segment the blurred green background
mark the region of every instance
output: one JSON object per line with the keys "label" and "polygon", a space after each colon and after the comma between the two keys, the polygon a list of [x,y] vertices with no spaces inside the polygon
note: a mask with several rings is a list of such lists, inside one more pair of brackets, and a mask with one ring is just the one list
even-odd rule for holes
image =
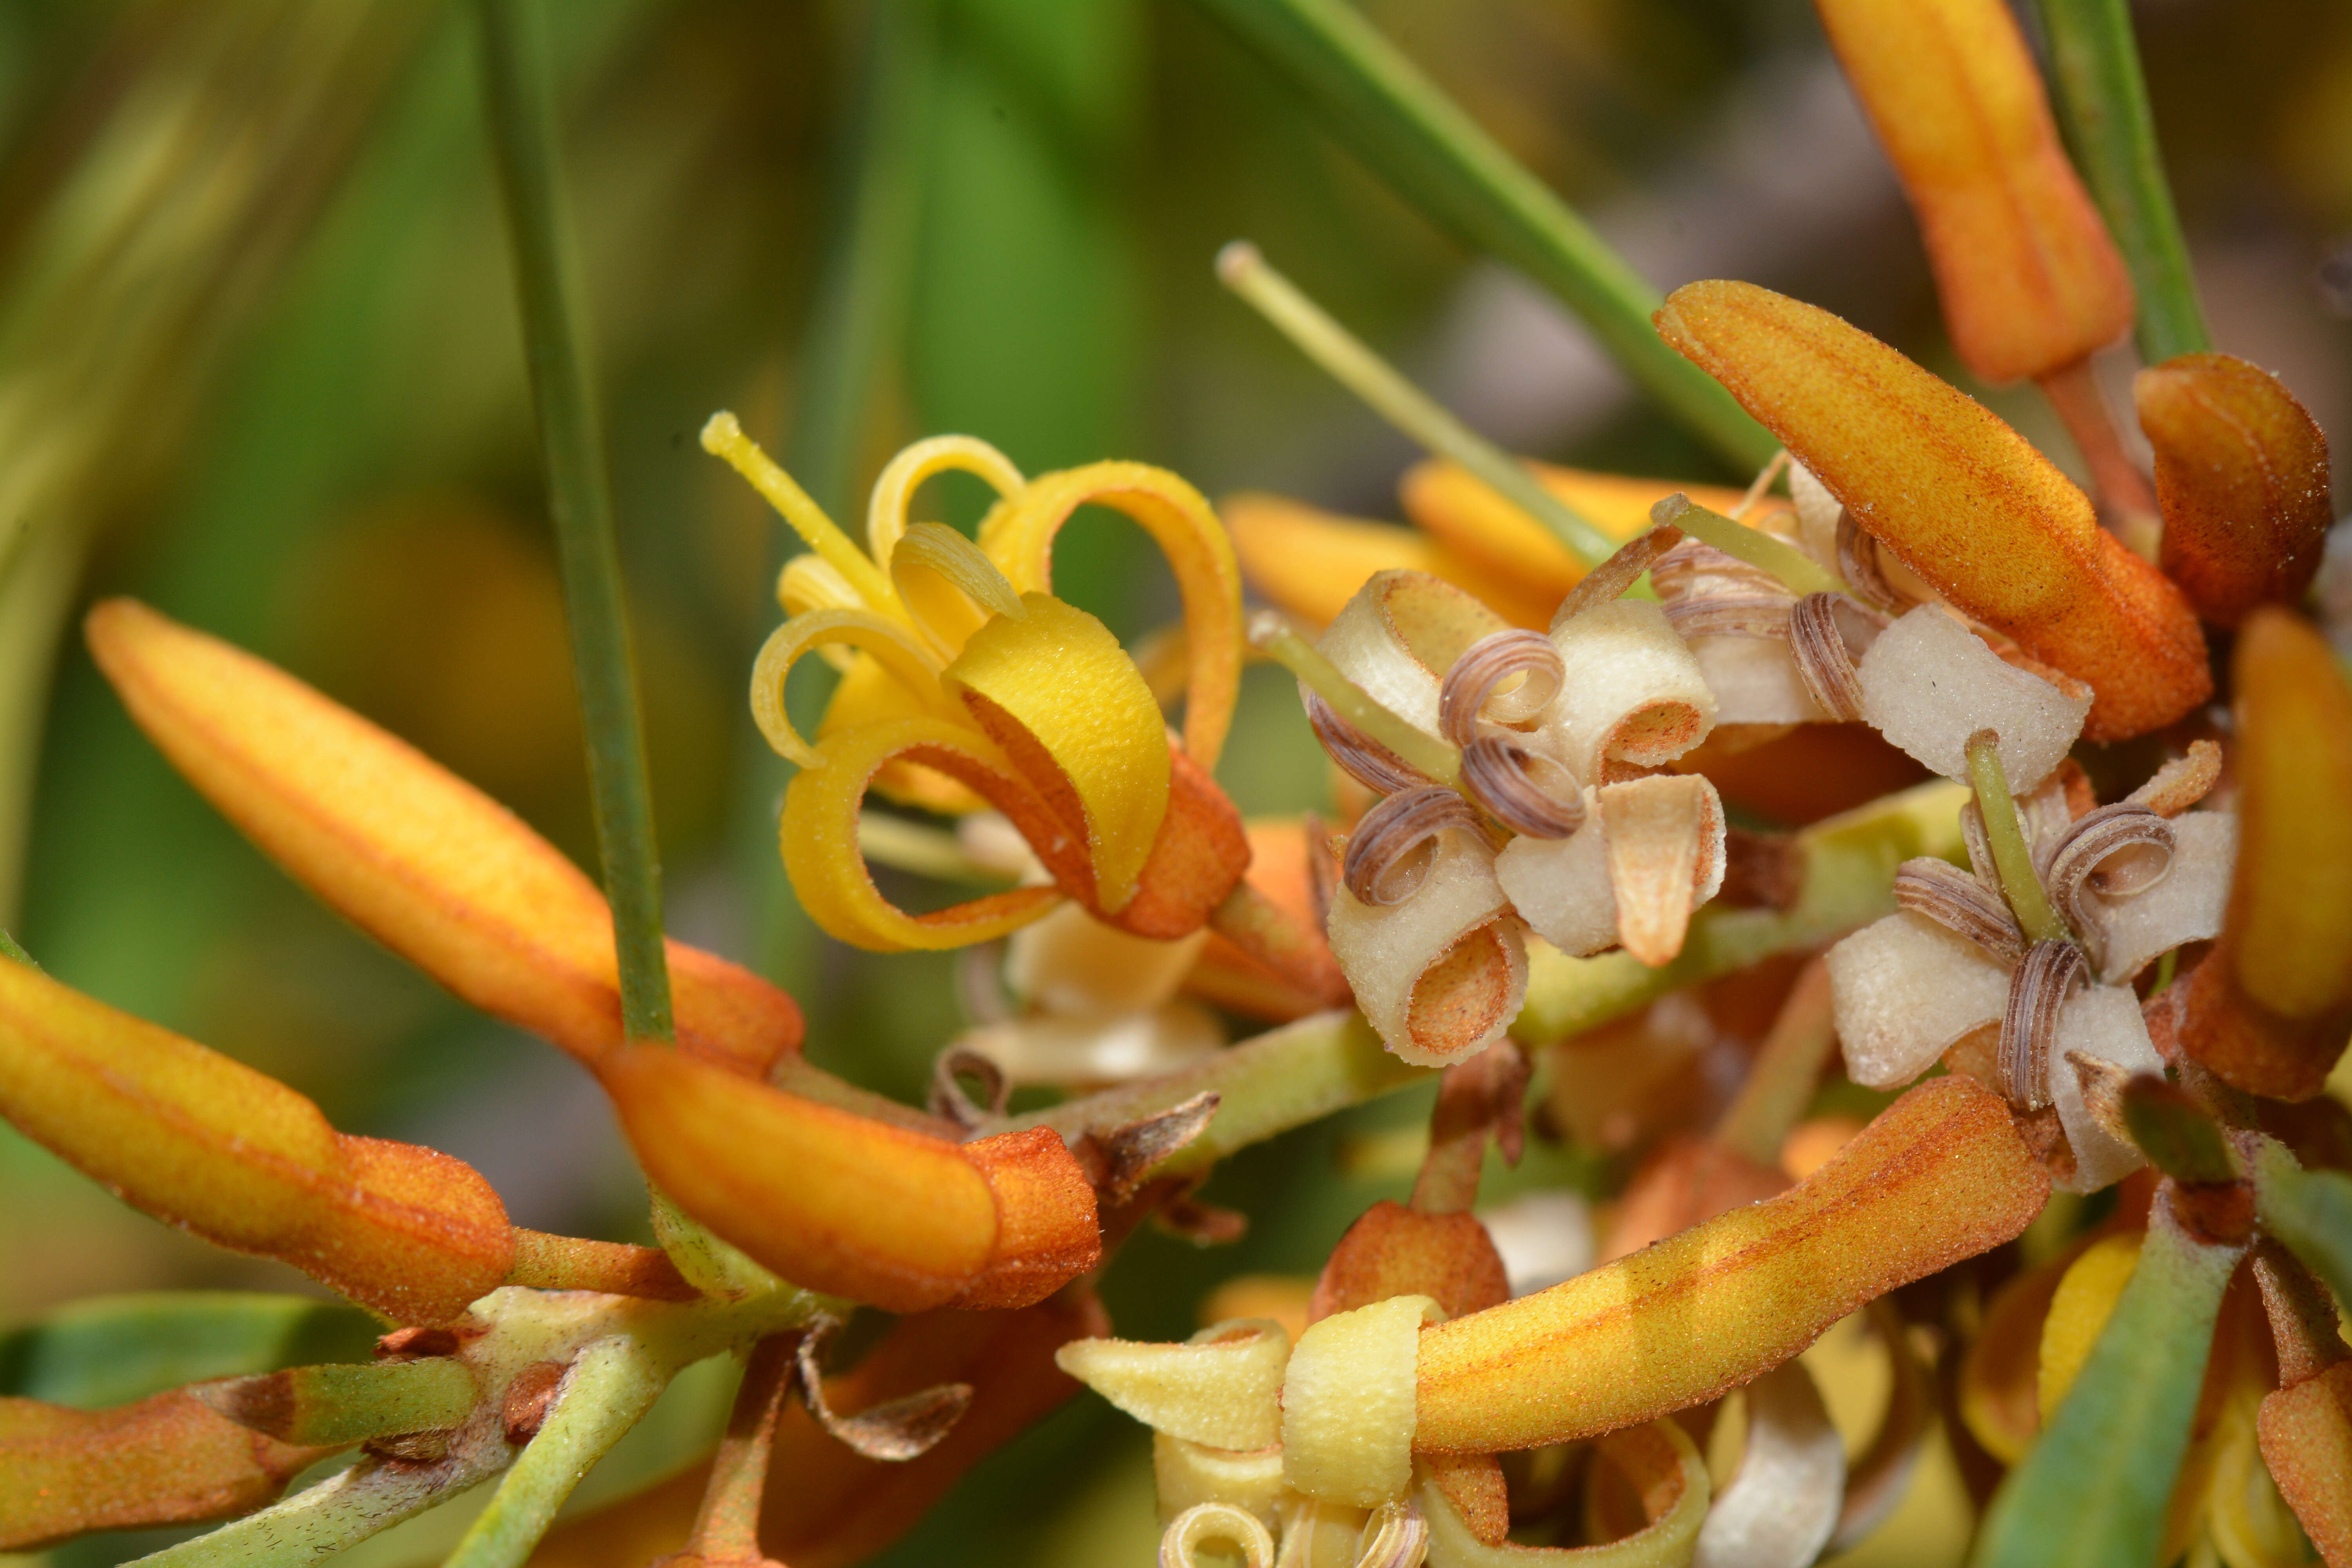
{"label": "blurred green background", "polygon": [[[74,635],[93,598],[127,593],[269,658],[409,738],[593,864],[580,741],[502,232],[481,129],[470,9],[417,0],[6,0],[0,4],[0,920],[60,979],[284,1078],[348,1131],[431,1142],[478,1165],[522,1225],[637,1237],[644,1193],[593,1085],[561,1055],[463,1009],[313,904],[215,817],[134,732]],[[917,435],[971,431],[1032,471],[1113,456],[1170,465],[1209,492],[1263,487],[1382,517],[1409,450],[1213,284],[1210,257],[1242,235],[1487,432],[1531,454],[1621,470],[1735,479],[1635,397],[1547,298],[1444,239],[1324,136],[1268,70],[1181,0],[550,0],[646,694],[671,929],[782,980],[809,1010],[811,1056],[848,1077],[912,1099],[961,1018],[948,958],[857,955],[817,937],[792,907],[772,847],[780,765],[749,724],[744,677],[775,609],[782,528],[693,437],[709,413],[728,406],[839,516],[855,521],[880,461]],[[1739,275],[1825,304],[1954,375],[1912,223],[1803,4],[1791,0],[1375,0],[1373,18],[1661,285]],[[2221,345],[2277,370],[2334,435],[2352,421],[2352,13],[2335,0],[2158,0],[2138,9],[2155,103]],[[88,1294],[183,1284],[309,1290],[290,1271],[226,1256],[138,1216],[0,1127],[0,1324]],[[1179,1334],[1208,1286],[1237,1270],[1311,1270],[1354,1213],[1397,1184],[1334,1171],[1341,1140],[1417,1111],[1400,1101],[1236,1160],[1206,1194],[1257,1216],[1242,1246],[1209,1254],[1148,1234],[1119,1259],[1108,1297],[1123,1331]],[[1133,1429],[1084,1401],[998,1458],[891,1560],[1084,1560],[1148,1524]],[[1247,811],[1322,804],[1321,764],[1285,686],[1254,674],[1223,776]],[[1174,594],[1138,531],[1106,516],[1073,527],[1056,586],[1129,636],[1169,619]],[[2033,405],[1988,395],[2070,459]],[[968,526],[979,500],[947,484],[938,504]],[[131,1545],[93,1542],[65,1560],[110,1562]]]}

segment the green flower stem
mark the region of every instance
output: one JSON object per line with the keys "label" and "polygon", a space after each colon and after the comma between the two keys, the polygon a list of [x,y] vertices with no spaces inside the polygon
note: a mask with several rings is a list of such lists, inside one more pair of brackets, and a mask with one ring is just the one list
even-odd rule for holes
{"label": "green flower stem", "polygon": [[1723,388],[1658,339],[1649,319],[1662,302],[1659,294],[1575,214],[1343,0],[1195,0],[1276,68],[1370,168],[1441,226],[1528,274],[1572,310],[1633,378],[1738,468],[1751,472],[1769,460],[1779,445]]}
{"label": "green flower stem", "polygon": [[2137,298],[2136,340],[2143,361],[2152,365],[2185,353],[2207,352],[2212,346],[2164,169],[2126,0],[2038,0],[2038,12],[2050,45],[2056,107],[2069,146],[2132,274]]}
{"label": "green flower stem", "polygon": [[1454,748],[1418,729],[1367,694],[1335,666],[1321,651],[1301,637],[1276,612],[1262,612],[1253,621],[1248,631],[1252,645],[1287,669],[1326,702],[1339,717],[1434,782],[1454,786],[1460,775],[1460,754]]}
{"label": "green flower stem", "polygon": [[[1962,785],[1937,780],[1807,828],[1797,836],[1806,876],[1798,905],[1784,912],[1709,907],[1696,914],[1683,955],[1661,969],[1648,969],[1622,952],[1574,960],[1540,946],[1531,952],[1528,1001],[1512,1032],[1523,1044],[1540,1047],[1618,1017],[1671,990],[1735,972],[1777,953],[1811,949],[1894,910],[1891,880],[1901,861],[1918,856],[1950,858],[1962,850],[1957,814],[1969,796]],[[1009,1121],[1006,1129],[1047,1125],[1069,1139],[1164,1112],[1207,1090],[1221,1096],[1217,1113],[1204,1132],[1158,1169],[1168,1175],[1197,1172],[1244,1147],[1426,1079],[1433,1069],[1409,1066],[1386,1051],[1369,1025],[1352,1011],[1318,1014],[1265,1034],[1173,1075],[1107,1090]]]}
{"label": "green flower stem", "polygon": [[2305,1170],[2284,1144],[2265,1136],[2253,1141],[2253,1167],[2258,1217],[2263,1229],[2278,1239],[2332,1289],[2340,1302],[2352,1302],[2352,1179],[2338,1172]]}
{"label": "green flower stem", "polygon": [[2136,1268],[2083,1369],[2040,1437],[1996,1493],[1971,1561],[1975,1568],[2136,1568],[2157,1560],[2168,1502],[2188,1443],[2222,1294],[2245,1248],[2206,1244],[2189,1237],[2172,1216],[2168,1182],[2151,1213],[2149,1229]]}
{"label": "green flower stem", "polygon": [[1574,557],[1590,569],[1613,554],[1618,542],[1546,489],[1524,463],[1481,436],[1412,383],[1269,264],[1253,245],[1238,240],[1225,247],[1216,261],[1220,281],[1255,308],[1314,362],[1405,435],[1433,454],[1451,459],[1541,524]]}
{"label": "green flower stem", "polygon": [[1979,731],[1967,742],[1966,752],[1978,805],[2005,896],[2028,942],[2067,941],[2070,934],[2050,904],[2032,863],[1999,753],[1999,737],[1993,731]]}
{"label": "green flower stem", "polygon": [[386,1435],[451,1429],[462,1424],[478,1394],[473,1374],[458,1362],[443,1356],[406,1361],[310,1365],[197,1387],[196,1397],[228,1418],[284,1442],[306,1446],[341,1447]]}
{"label": "green flower stem", "polygon": [[425,1467],[390,1463],[371,1456],[280,1502],[223,1525],[211,1531],[136,1560],[135,1568],[304,1568],[453,1499],[499,1472],[506,1464],[502,1445],[470,1450],[448,1464]]}
{"label": "green flower stem", "polygon": [[665,1387],[672,1372],[645,1345],[630,1338],[615,1337],[587,1346],[572,1363],[560,1394],[542,1426],[509,1470],[494,1496],[444,1563],[446,1568],[520,1568],[552,1523],[556,1511],[593,1465],[648,1410]]}
{"label": "green flower stem", "polygon": [[579,268],[558,167],[548,54],[536,0],[479,0],[488,127],[505,197],[526,351],[541,435],[585,730],[594,820],[614,928],[625,1037],[632,1041],[672,1041],[674,1031],[661,922],[658,858],[603,435],[587,356]]}
{"label": "green flower stem", "polygon": [[1802,552],[1765,532],[1692,502],[1685,493],[1677,492],[1655,503],[1651,511],[1654,524],[1674,527],[1775,577],[1796,595],[1846,592],[1848,584]]}

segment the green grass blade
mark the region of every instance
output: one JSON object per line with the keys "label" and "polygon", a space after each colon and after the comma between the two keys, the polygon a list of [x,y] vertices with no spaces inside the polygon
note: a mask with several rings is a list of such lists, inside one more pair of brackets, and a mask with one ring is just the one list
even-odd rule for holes
{"label": "green grass blade", "polygon": [[2038,10],[2050,45],[2056,107],[2069,147],[2125,258],[2137,293],[2137,341],[2142,359],[2151,365],[2181,354],[2210,351],[2211,343],[2165,172],[2126,0],[2039,0]]}
{"label": "green grass blade", "polygon": [[2160,1197],[2137,1268],[2076,1381],[2035,1444],[1996,1494],[1970,1563],[1974,1568],[2140,1568],[2157,1560],[2170,1496],[2189,1440],[2221,1299],[2244,1248],[2202,1245],[2171,1221],[2166,1200]]}
{"label": "green grass blade", "polygon": [[615,933],[625,1037],[633,1040],[671,1040],[674,1033],[661,923],[658,858],[603,434],[587,356],[579,269],[558,168],[549,55],[535,0],[480,0],[488,121],[505,198],[528,363],[541,435],[585,730],[593,813]]}
{"label": "green grass blade", "polygon": [[1579,216],[1343,0],[1196,0],[1280,71],[1367,165],[1440,226],[1526,273],[1563,300],[1636,382],[1739,469],[1756,469],[1770,459],[1779,444],[1715,382],[1661,341],[1649,321],[1662,297]]}

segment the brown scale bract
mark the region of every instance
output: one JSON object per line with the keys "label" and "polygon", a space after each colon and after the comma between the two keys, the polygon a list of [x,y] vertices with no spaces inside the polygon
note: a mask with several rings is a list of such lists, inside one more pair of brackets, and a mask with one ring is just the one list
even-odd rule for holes
{"label": "brown scale bract", "polygon": [[2099,526],[2090,502],[2058,469],[1992,413],[1884,343],[1822,310],[1743,282],[1714,280],[1679,288],[1654,319],[1665,340],[1719,381],[1816,476],[1865,530],[1955,607],[2015,641],[2032,657],[2090,685],[2095,695],[2083,734],[2094,742],[2126,739],[2180,719],[2211,693],[2202,630],[2180,590]]}
{"label": "brown scale bract", "polygon": [[1970,1079],[1948,1076],[1909,1089],[1816,1173],[1778,1197],[1733,1211],[1557,1287],[1423,1331],[1419,1352],[1416,1447],[1434,1452],[1497,1451],[1572,1440],[1643,1422],[1716,1397],[1800,1352],[1833,1322],[1872,1299],[2016,1237],[2040,1211],[2051,1188],[2048,1173],[2021,1140],[2001,1099]]}

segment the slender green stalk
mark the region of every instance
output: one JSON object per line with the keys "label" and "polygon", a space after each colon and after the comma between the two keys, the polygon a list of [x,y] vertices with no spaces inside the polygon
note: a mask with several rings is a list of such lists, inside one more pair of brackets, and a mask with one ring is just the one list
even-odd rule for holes
{"label": "slender green stalk", "polygon": [[1998,733],[1987,729],[1971,736],[1965,750],[1982,823],[2006,898],[2028,942],[2068,940],[2070,933],[2049,902],[2034,868],[2000,757]]}
{"label": "slender green stalk", "polygon": [[1818,592],[1843,593],[1848,586],[1840,577],[1800,551],[1771,535],[1693,503],[1685,493],[1677,492],[1657,502],[1651,510],[1654,523],[1674,527],[1779,579],[1793,593],[1801,595]]}
{"label": "slender green stalk", "polygon": [[2181,354],[2206,352],[2212,346],[2165,173],[2126,0],[2038,0],[2038,11],[2050,46],[2057,110],[2066,140],[2132,275],[2138,300],[2136,340],[2143,361],[2152,365]]}
{"label": "slender green stalk", "polygon": [[1723,388],[1658,339],[1649,319],[1661,303],[1660,295],[1573,212],[1343,0],[1195,0],[1280,71],[1367,165],[1440,226],[1529,275],[1580,316],[1613,359],[1640,384],[1741,471],[1752,471],[1770,459],[1779,444]]}
{"label": "slender green stalk", "polygon": [[1460,752],[1414,726],[1364,692],[1316,647],[1289,627],[1278,614],[1265,611],[1253,619],[1248,634],[1252,645],[1286,668],[1326,702],[1339,717],[1433,781],[1451,785],[1460,778]]}
{"label": "slender green stalk", "polygon": [[661,923],[658,857],[600,416],[592,384],[578,263],[558,167],[548,54],[536,0],[479,0],[488,125],[505,197],[526,352],[538,417],[585,729],[593,813],[614,929],[625,1037],[635,1042],[675,1038]]}
{"label": "slender green stalk", "polygon": [[1451,459],[1538,521],[1588,569],[1609,558],[1618,542],[1544,488],[1522,462],[1476,433],[1402,374],[1269,264],[1253,245],[1238,240],[1225,247],[1217,259],[1217,275],[1229,289],[1256,309],[1311,359],[1402,432],[1431,452]]}
{"label": "slender green stalk", "polygon": [[2245,1247],[2201,1243],[2180,1229],[2165,1197],[2158,1197],[2137,1265],[2075,1382],[2026,1458],[2011,1472],[1990,1506],[1971,1562],[1975,1568],[2132,1568],[2157,1561],[2171,1492],[2186,1450],[2222,1294]]}

